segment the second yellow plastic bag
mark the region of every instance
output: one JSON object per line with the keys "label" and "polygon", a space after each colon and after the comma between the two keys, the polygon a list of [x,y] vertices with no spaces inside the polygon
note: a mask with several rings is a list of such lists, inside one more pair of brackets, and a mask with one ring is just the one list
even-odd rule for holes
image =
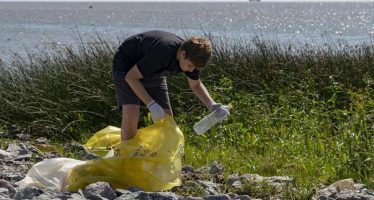
{"label": "second yellow plastic bag", "polygon": [[86,143],[85,147],[89,149],[104,149],[113,146],[116,154],[112,157],[89,161],[86,163],[73,168],[69,171],[65,180],[66,191],[75,191],[97,181],[101,181],[108,182],[113,188],[126,188],[130,186],[139,187],[146,191],[161,191],[170,189],[181,184],[180,175],[181,177],[181,158],[184,148],[184,139],[183,134],[171,116],[167,116],[156,124],[138,130],[137,134],[134,138],[123,143],[120,142],[120,129],[115,127],[108,127],[98,132]]}

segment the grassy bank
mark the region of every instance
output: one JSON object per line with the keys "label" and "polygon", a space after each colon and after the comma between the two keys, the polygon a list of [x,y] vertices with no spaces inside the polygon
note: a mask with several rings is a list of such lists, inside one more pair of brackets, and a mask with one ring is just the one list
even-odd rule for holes
{"label": "grassy bank", "polygon": [[[209,112],[194,98],[183,75],[169,78],[169,87],[176,120],[186,136],[186,150],[183,163],[198,167],[218,159],[225,167],[226,173],[257,173],[263,176],[286,175],[294,177],[299,191],[288,194],[296,199],[307,198],[318,184],[327,184],[343,178],[352,178],[373,187],[374,155],[374,48],[373,44],[368,45],[348,46],[341,43],[334,43],[313,47],[308,45],[288,46],[253,38],[249,43],[235,42],[228,43],[224,40],[212,38],[215,44],[215,53],[209,65],[202,73],[202,79],[216,101],[233,105],[232,114],[224,124],[214,127],[204,137],[193,134],[192,125]],[[110,69],[115,46],[99,39],[96,42],[76,49],[69,47],[59,47],[48,53],[44,52],[24,58],[16,58],[10,67],[0,66],[0,128],[6,131],[26,131],[34,136],[47,136],[58,141],[75,140],[82,142],[93,133],[109,125],[119,126],[120,114],[116,109]],[[150,121],[147,116],[141,119],[140,126],[146,126]]]}

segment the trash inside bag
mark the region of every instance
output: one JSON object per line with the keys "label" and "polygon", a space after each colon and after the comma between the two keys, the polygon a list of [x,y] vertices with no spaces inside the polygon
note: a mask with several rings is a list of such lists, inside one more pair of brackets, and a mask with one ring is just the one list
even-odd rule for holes
{"label": "trash inside bag", "polygon": [[[96,133],[84,146],[89,150],[101,150],[111,148],[115,149],[113,157],[106,157],[101,159],[88,161],[80,161],[83,163],[77,163],[70,169],[66,171],[65,178],[62,182],[61,191],[76,191],[81,188],[83,188],[89,184],[100,181],[108,182],[114,188],[126,188],[132,186],[141,188],[145,191],[161,191],[170,189],[181,184],[180,175],[181,177],[181,158],[184,148],[184,139],[183,134],[171,116],[167,116],[155,124],[138,130],[135,137],[122,143],[120,141],[120,129],[115,127],[110,126]],[[50,176],[41,178],[44,179],[55,178]],[[41,183],[48,188],[50,185]]]}

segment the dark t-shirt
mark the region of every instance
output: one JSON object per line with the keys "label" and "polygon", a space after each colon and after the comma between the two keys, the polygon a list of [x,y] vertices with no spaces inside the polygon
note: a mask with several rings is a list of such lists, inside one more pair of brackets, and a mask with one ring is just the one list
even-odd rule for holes
{"label": "dark t-shirt", "polygon": [[[161,76],[183,72],[176,57],[177,49],[183,44],[184,40],[174,34],[163,31],[148,31],[128,37],[120,46],[113,60],[113,69],[115,70],[128,72],[136,63],[138,68],[144,77]],[[184,72],[188,77],[195,80],[199,79],[199,70],[195,69],[193,72]]]}

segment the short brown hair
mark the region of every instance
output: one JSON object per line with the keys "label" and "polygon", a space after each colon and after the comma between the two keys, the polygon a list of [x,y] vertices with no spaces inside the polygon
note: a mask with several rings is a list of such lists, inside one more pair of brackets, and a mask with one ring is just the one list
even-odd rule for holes
{"label": "short brown hair", "polygon": [[190,38],[183,43],[180,49],[185,51],[185,53],[186,59],[190,60],[194,65],[197,68],[201,68],[205,66],[209,60],[211,56],[212,50],[212,45],[209,39],[207,38],[195,36]]}

